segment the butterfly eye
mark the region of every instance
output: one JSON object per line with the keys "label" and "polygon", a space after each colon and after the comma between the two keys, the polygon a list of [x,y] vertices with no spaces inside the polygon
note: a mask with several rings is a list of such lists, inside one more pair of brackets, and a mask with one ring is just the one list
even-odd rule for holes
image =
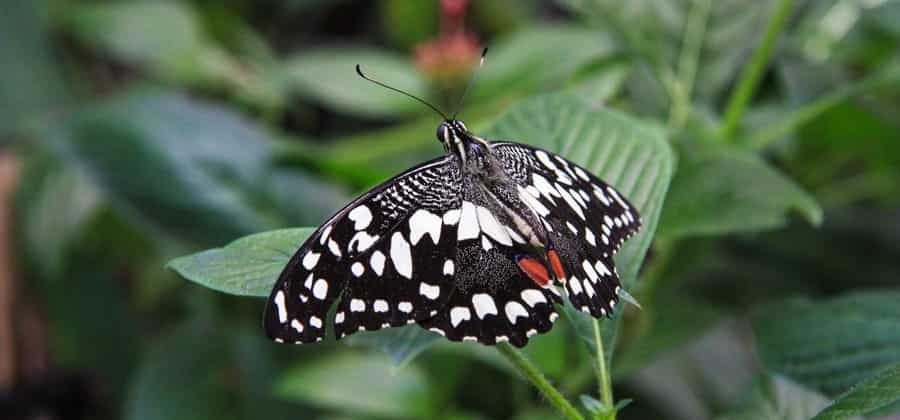
{"label": "butterfly eye", "polygon": [[466,132],[468,131],[466,125],[461,121],[456,121],[457,126],[461,131]]}
{"label": "butterfly eye", "polygon": [[443,123],[438,127],[436,135],[438,140],[443,143],[448,143],[451,137],[450,132],[451,130],[447,123]]}

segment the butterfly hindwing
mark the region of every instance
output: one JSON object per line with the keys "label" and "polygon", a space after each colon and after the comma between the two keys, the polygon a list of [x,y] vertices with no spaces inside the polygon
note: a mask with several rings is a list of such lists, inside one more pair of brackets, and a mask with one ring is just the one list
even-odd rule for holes
{"label": "butterfly hindwing", "polygon": [[325,323],[329,309],[341,298],[335,316],[336,331],[338,338],[357,331],[401,325],[431,316],[447,304],[453,289],[452,276],[443,275],[442,268],[456,253],[454,214],[458,214],[460,183],[459,167],[453,159],[445,157],[420,165],[382,184],[355,200],[322,225],[299,249],[282,272],[268,300],[264,316],[264,326],[268,335],[277,341],[305,343],[319,341],[325,336]]}
{"label": "butterfly hindwing", "polygon": [[549,281],[539,284],[527,276],[519,262],[528,258],[541,269],[543,264],[534,254],[540,250],[528,244],[527,235],[519,231],[510,214],[528,210],[507,188],[493,188],[470,178],[464,178],[463,183],[461,211],[457,235],[458,245],[456,257],[455,282],[456,288],[447,306],[435,316],[418,322],[425,328],[443,335],[453,341],[476,341],[490,345],[507,341],[517,346],[524,346],[532,335],[548,331],[557,317],[554,304],[561,301]]}
{"label": "butterfly hindwing", "polygon": [[548,151],[517,143],[500,142],[491,145],[507,173],[521,186],[521,196],[541,218],[548,231],[552,245],[558,252],[566,274],[565,281],[569,299],[575,307],[596,317],[610,315],[618,298],[620,283],[613,261],[613,256],[625,240],[640,229],[640,219],[636,209],[613,188],[580,166]]}

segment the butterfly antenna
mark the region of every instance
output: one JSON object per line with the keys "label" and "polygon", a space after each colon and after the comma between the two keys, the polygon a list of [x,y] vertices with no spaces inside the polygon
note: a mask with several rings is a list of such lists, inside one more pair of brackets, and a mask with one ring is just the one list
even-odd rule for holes
{"label": "butterfly antenna", "polygon": [[444,118],[445,121],[450,119],[440,110],[430,103],[418,97],[407,92],[393,87],[379,81],[371,78],[367,76],[363,73],[359,64],[356,64],[356,71],[360,77],[368,81],[376,84],[387,89],[400,93],[418,101],[423,104],[427,106],[433,110]]}
{"label": "butterfly antenna", "polygon": [[480,73],[479,71],[484,63],[488,48],[486,47],[483,51],[480,58],[479,64],[464,91],[457,106],[457,108],[453,115],[451,119],[455,119],[461,110],[465,99],[468,93],[472,87],[475,83]]}

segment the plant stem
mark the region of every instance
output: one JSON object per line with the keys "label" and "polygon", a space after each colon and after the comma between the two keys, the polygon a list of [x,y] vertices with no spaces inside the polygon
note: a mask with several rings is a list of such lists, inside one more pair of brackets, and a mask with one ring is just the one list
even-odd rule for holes
{"label": "plant stem", "polygon": [[694,0],[685,28],[684,38],[678,64],[678,79],[680,83],[677,97],[673,98],[668,124],[671,131],[678,131],[686,120],[690,107],[692,92],[707,25],[708,18],[711,7],[711,0]]}
{"label": "plant stem", "polygon": [[573,420],[585,420],[582,416],[562,394],[550,384],[541,372],[520,352],[507,343],[499,343],[497,346],[498,351],[512,363],[522,375],[526,377],[550,402],[566,419]]}
{"label": "plant stem", "polygon": [[602,337],[600,331],[599,321],[596,319],[592,319],[595,343],[597,354],[598,380],[599,393],[602,403],[610,410],[607,419],[614,420],[616,414],[614,408],[610,376],[606,364],[606,356],[604,351]]}
{"label": "plant stem", "polygon": [[780,0],[766,30],[760,45],[755,51],[748,66],[744,67],[737,86],[729,99],[725,114],[725,120],[720,137],[724,140],[732,139],[749,102],[752,98],[770,60],[772,51],[781,32],[790,15],[793,8],[793,0]]}

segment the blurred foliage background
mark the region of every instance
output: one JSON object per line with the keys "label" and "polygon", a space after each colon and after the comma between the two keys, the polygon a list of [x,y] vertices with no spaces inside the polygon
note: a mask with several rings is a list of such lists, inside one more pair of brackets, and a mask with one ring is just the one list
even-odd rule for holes
{"label": "blurred foliage background", "polygon": [[[620,320],[612,361],[616,397],[634,400],[617,414],[620,419],[808,419],[837,399],[820,418],[878,417],[900,412],[900,75],[900,0],[604,0],[512,1],[190,0],[148,1],[7,0],[0,17],[0,418],[99,419],[307,418],[324,419],[435,418],[452,420],[557,418],[546,403],[496,352],[482,346],[429,341],[427,347],[400,333],[337,344],[283,347],[266,341],[260,327],[262,300],[218,293],[184,280],[164,266],[171,258],[224,245],[248,234],[285,227],[314,226],[358,192],[442,151],[432,134],[439,120],[424,106],[358,79],[352,67],[360,62],[372,75],[452,109],[484,45],[492,50],[461,115],[476,132],[518,133],[526,128],[509,118],[493,126],[500,114],[538,95],[553,93],[581,100],[581,110],[612,110],[624,116],[608,134],[600,124],[595,141],[612,142],[612,134],[646,129],[660,134],[674,152],[674,177],[654,197],[665,198],[651,250],[630,290],[644,308],[627,307]],[[573,402],[596,389],[589,347],[581,344],[577,325],[560,322],[550,334],[536,338],[524,351]],[[547,121],[564,121],[566,107],[545,106]]]}

